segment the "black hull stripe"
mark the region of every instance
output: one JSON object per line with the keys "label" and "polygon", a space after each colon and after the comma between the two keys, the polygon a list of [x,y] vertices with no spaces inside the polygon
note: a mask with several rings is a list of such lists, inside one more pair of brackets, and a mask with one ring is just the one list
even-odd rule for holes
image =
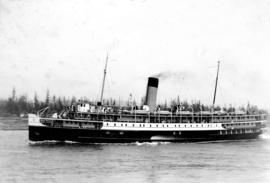
{"label": "black hull stripe", "polygon": [[252,133],[230,134],[226,134],[220,135],[219,130],[215,131],[173,131],[175,132],[169,131],[127,131],[103,130],[95,130],[77,129],[57,128],[45,127],[29,126],[29,140],[34,141],[54,140],[59,141],[69,141],[86,142],[95,143],[130,142],[148,142],[157,141],[180,142],[192,142],[205,141],[226,140],[230,140],[251,139],[256,138],[263,132],[261,131]]}

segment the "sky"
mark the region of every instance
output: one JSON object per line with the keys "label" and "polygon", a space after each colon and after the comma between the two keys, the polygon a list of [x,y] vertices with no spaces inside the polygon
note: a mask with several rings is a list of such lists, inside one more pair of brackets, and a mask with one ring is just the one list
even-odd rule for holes
{"label": "sky", "polygon": [[104,94],[104,98],[128,99],[130,94],[138,101],[145,95],[148,76],[165,76],[159,79],[158,102],[168,101],[179,96],[181,100],[200,100],[207,105],[212,103],[217,66],[217,62],[221,61],[216,103],[220,105],[229,105],[240,106],[249,103],[270,109],[270,33],[270,0],[264,0],[181,0],[102,0],[98,1],[90,0],[0,0],[0,97],[5,98],[11,96],[12,87],[16,87],[17,95],[26,94],[32,99],[36,91],[42,100],[48,88],[52,94],[59,96],[67,96],[86,97],[94,100],[100,97],[103,73],[106,55],[108,52],[109,60]]}

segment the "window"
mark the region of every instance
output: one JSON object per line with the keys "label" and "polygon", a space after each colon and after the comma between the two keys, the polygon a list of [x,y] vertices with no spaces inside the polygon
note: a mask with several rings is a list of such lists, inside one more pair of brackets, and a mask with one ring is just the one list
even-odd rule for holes
{"label": "window", "polygon": [[133,128],[135,126],[133,123]]}
{"label": "window", "polygon": [[115,122],[114,125],[115,126],[116,126]]}

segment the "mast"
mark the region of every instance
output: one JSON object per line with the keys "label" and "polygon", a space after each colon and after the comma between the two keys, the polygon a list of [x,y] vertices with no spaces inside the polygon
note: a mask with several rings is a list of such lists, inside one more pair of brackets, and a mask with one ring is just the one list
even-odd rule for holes
{"label": "mast", "polygon": [[217,87],[218,81],[219,71],[220,61],[218,61],[218,65],[216,78],[215,87],[213,100],[212,109],[214,111],[215,100],[216,98]]}
{"label": "mast", "polygon": [[104,91],[105,81],[107,69],[108,57],[108,53],[107,53],[105,65],[103,79],[102,85],[101,96],[100,101],[102,105],[103,99],[103,95]]}

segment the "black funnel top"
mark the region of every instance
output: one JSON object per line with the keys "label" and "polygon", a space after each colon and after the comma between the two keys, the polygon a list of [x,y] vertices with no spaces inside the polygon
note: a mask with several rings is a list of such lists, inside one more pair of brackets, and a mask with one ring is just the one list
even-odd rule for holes
{"label": "black funnel top", "polygon": [[154,77],[149,77],[148,80],[148,88],[149,86],[158,88],[159,79]]}

